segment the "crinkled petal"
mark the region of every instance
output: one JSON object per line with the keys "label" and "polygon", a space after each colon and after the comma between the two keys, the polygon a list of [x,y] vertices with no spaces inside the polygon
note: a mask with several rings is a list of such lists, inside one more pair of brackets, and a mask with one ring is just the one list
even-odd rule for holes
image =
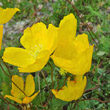
{"label": "crinkled petal", "polygon": [[22,104],[22,100],[19,99],[15,97],[9,95],[5,95],[4,99],[5,98],[8,98],[20,104]]}
{"label": "crinkled petal", "polygon": [[[63,69],[75,75],[83,75],[90,70],[91,65],[92,61],[93,47],[94,46],[90,46],[88,49],[81,54],[76,57],[78,58],[73,58],[72,61],[73,64],[71,65],[69,65],[66,67],[62,67]],[[68,68],[68,66],[70,66],[70,68]]]}
{"label": "crinkled petal", "polygon": [[73,14],[70,14],[68,15],[63,18],[63,20],[61,20],[58,31],[58,36],[59,42],[55,51],[54,54],[55,55],[58,57],[61,57],[69,60],[70,58],[71,60],[74,54],[75,54],[75,50],[73,48],[73,44],[72,42],[75,38],[77,25],[77,21],[74,16]]}
{"label": "crinkled petal", "polygon": [[58,29],[54,26],[51,24],[49,26],[47,30],[46,25],[41,22],[39,23],[37,23],[33,25],[33,26],[26,29],[25,28],[24,34],[21,38],[20,41],[23,46],[27,49],[34,50],[38,50],[38,48],[41,48],[41,50],[49,50],[50,54],[54,51],[56,47],[58,42],[58,38],[57,33]]}
{"label": "crinkled petal", "polygon": [[[79,99],[82,95],[84,91],[86,84],[87,80],[85,76],[84,79],[80,80],[82,79],[78,80],[77,79],[77,78],[73,81],[70,81],[70,80],[67,82],[67,86],[65,86],[60,90],[55,90],[53,89],[52,91],[56,98],[60,99],[64,101],[70,101]],[[80,77],[81,76],[77,76],[77,77],[82,78],[82,76]],[[78,82],[79,80],[80,82],[81,83]]]}
{"label": "crinkled petal", "polygon": [[72,68],[70,66],[74,65],[73,64],[72,60],[68,60],[64,58],[55,56],[56,55],[52,55],[51,57],[53,60],[56,66],[57,65],[59,67],[64,69],[65,68]]}
{"label": "crinkled petal", "polygon": [[29,65],[35,62],[35,59],[30,51],[25,49],[12,47],[7,47],[9,48],[6,48],[4,52],[3,57],[2,57],[5,62],[12,64],[16,66],[23,67],[27,65]]}
{"label": "crinkled petal", "polygon": [[1,51],[2,42],[3,30],[3,25],[0,25],[0,49]]}
{"label": "crinkled petal", "polygon": [[[55,55],[57,57],[61,57],[65,59],[69,60],[73,59],[71,58],[74,57],[76,53],[76,48],[72,46],[74,46],[71,39],[71,41],[66,40],[64,41],[63,41],[57,45],[57,49],[56,47],[55,51],[53,55]],[[60,42],[60,41],[59,40],[59,42]]]}
{"label": "crinkled petal", "polygon": [[30,96],[34,93],[35,89],[35,84],[33,76],[31,74],[27,76],[25,84],[25,92],[27,96]]}
{"label": "crinkled petal", "polygon": [[46,40],[45,41],[45,45],[44,45],[46,50],[49,50],[50,54],[54,51],[57,46],[58,42],[58,30],[54,25],[50,24],[49,25],[47,33],[47,38],[45,38]]}
{"label": "crinkled petal", "polygon": [[[22,68],[18,68],[19,70],[19,72],[35,72],[40,70],[45,66],[49,59],[50,54],[49,56],[48,52],[49,54],[48,50],[47,52],[43,51],[45,52],[41,52],[38,56],[35,63],[32,64]],[[44,54],[43,55],[43,53],[44,53]]]}
{"label": "crinkled petal", "polygon": [[18,75],[13,75],[12,78],[13,84],[12,82],[12,87],[11,94],[16,98],[22,99],[24,97],[24,93],[21,91],[24,91],[24,82],[21,76],[20,78]]}
{"label": "crinkled petal", "polygon": [[93,46],[89,46],[88,37],[86,34],[81,34],[83,35],[78,35],[72,42],[68,42],[66,41],[62,43],[63,45],[60,44],[56,49],[54,53],[51,57],[53,60],[56,66],[57,66],[75,75],[82,75],[89,71],[91,66],[92,58],[93,50]]}
{"label": "crinkled petal", "polygon": [[23,100],[23,104],[27,104],[31,102],[38,94],[40,91],[38,91],[38,92],[33,95],[34,96],[29,97],[25,97]]}
{"label": "crinkled petal", "polygon": [[32,27],[28,27],[28,28],[24,30],[24,34],[21,38],[20,40],[21,44],[25,47],[23,48],[30,49],[37,48],[38,45],[42,45],[43,47],[43,45],[46,41],[47,34],[47,30],[46,25],[41,22],[39,23],[33,24]]}
{"label": "crinkled petal", "polygon": [[3,24],[9,21],[14,15],[18,10],[19,12],[19,9],[17,8],[10,8],[2,9],[0,6],[0,24]]}
{"label": "crinkled petal", "polygon": [[73,42],[74,45],[78,53],[80,53],[84,51],[89,48],[89,46],[88,35],[86,34],[80,34],[82,35],[77,35],[77,36]]}
{"label": "crinkled petal", "polygon": [[59,28],[58,37],[59,35],[60,42],[62,42],[66,40],[71,40],[75,38],[76,34],[77,25],[77,21],[74,15],[72,13],[68,15],[63,18],[60,23]]}

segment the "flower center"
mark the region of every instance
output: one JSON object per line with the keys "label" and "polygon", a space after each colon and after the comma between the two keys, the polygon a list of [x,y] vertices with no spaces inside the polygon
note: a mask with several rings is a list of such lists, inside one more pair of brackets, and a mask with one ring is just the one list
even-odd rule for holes
{"label": "flower center", "polygon": [[43,47],[41,44],[37,44],[39,45],[33,45],[35,46],[31,47],[32,55],[35,59],[41,51]]}

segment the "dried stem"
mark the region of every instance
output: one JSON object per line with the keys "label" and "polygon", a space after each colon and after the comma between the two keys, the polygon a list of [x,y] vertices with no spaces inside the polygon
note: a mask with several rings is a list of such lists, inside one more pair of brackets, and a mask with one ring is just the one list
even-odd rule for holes
{"label": "dried stem", "polygon": [[101,103],[109,103],[110,101],[110,99],[104,101],[99,99],[100,98],[90,98],[86,99],[83,99],[79,101],[91,100],[96,100],[100,102]]}
{"label": "dried stem", "polygon": [[18,108],[18,106],[5,99],[4,97],[0,96],[0,99],[4,100],[5,102],[12,105],[17,108]]}
{"label": "dried stem", "polygon": [[99,88],[101,86],[96,86],[96,87],[88,89],[89,90],[85,90],[85,94],[86,93]]}
{"label": "dried stem", "polygon": [[7,73],[4,69],[0,63],[0,66],[5,75],[9,76],[8,77],[17,88],[26,96],[27,96],[24,91],[19,88],[18,85],[14,84],[16,83],[12,81],[11,76],[7,74]]}

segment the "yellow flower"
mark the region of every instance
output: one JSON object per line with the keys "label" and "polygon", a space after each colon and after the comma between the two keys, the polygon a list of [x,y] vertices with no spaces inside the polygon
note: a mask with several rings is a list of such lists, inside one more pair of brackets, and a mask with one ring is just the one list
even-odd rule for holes
{"label": "yellow flower", "polygon": [[75,81],[70,81],[70,77],[69,79],[68,77],[67,86],[62,87],[60,90],[56,90],[52,89],[52,91],[56,98],[60,99],[64,101],[70,101],[79,99],[82,95],[84,91],[86,84],[87,80],[86,77],[82,78],[82,76],[76,76],[74,80]]}
{"label": "yellow flower", "polygon": [[[35,83],[32,75],[28,75],[26,79],[25,85],[24,86],[24,82],[22,78],[23,77],[16,76],[18,75],[13,75],[12,78],[13,84],[12,82],[12,87],[11,94],[14,96],[6,95],[5,94],[5,98],[8,98],[18,103],[23,104],[27,104],[31,102],[38,94],[40,91],[39,91],[33,95],[32,94],[34,93],[35,89]],[[15,86],[16,85],[18,86]]]}
{"label": "yellow flower", "polygon": [[3,58],[4,61],[19,67],[19,71],[22,72],[33,72],[41,70],[46,64],[50,56],[50,55],[55,49],[57,45],[58,40],[57,39],[57,28],[55,27],[51,24],[47,27],[49,28],[47,30],[46,25],[41,22],[35,24],[31,27],[28,27],[28,28],[24,30],[24,34],[21,38],[20,41],[21,43],[24,47],[24,49],[22,48],[9,47],[5,49],[4,53]]}
{"label": "yellow flower", "polygon": [[54,53],[51,57],[53,60],[55,64],[56,65],[65,70],[68,72],[69,72],[75,75],[82,75],[89,71],[91,66],[92,57],[93,51],[93,45],[91,46],[89,45],[88,36],[85,34],[77,35],[77,37],[75,37],[76,33],[77,24],[77,20],[75,18],[73,14],[70,14],[66,16],[61,21],[59,27],[58,33],[59,41],[58,45]]}
{"label": "yellow flower", "polygon": [[4,9],[0,7],[0,49],[1,51],[2,40],[3,28],[3,24],[4,24],[10,20],[14,15],[18,10],[19,12],[19,9],[17,8],[8,8]]}

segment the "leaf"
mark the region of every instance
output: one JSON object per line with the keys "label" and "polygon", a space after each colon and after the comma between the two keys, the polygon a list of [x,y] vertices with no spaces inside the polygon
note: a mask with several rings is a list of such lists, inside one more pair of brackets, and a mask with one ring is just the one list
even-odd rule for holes
{"label": "leaf", "polygon": [[104,53],[106,52],[100,51],[96,54],[99,56],[102,56],[106,54]]}

